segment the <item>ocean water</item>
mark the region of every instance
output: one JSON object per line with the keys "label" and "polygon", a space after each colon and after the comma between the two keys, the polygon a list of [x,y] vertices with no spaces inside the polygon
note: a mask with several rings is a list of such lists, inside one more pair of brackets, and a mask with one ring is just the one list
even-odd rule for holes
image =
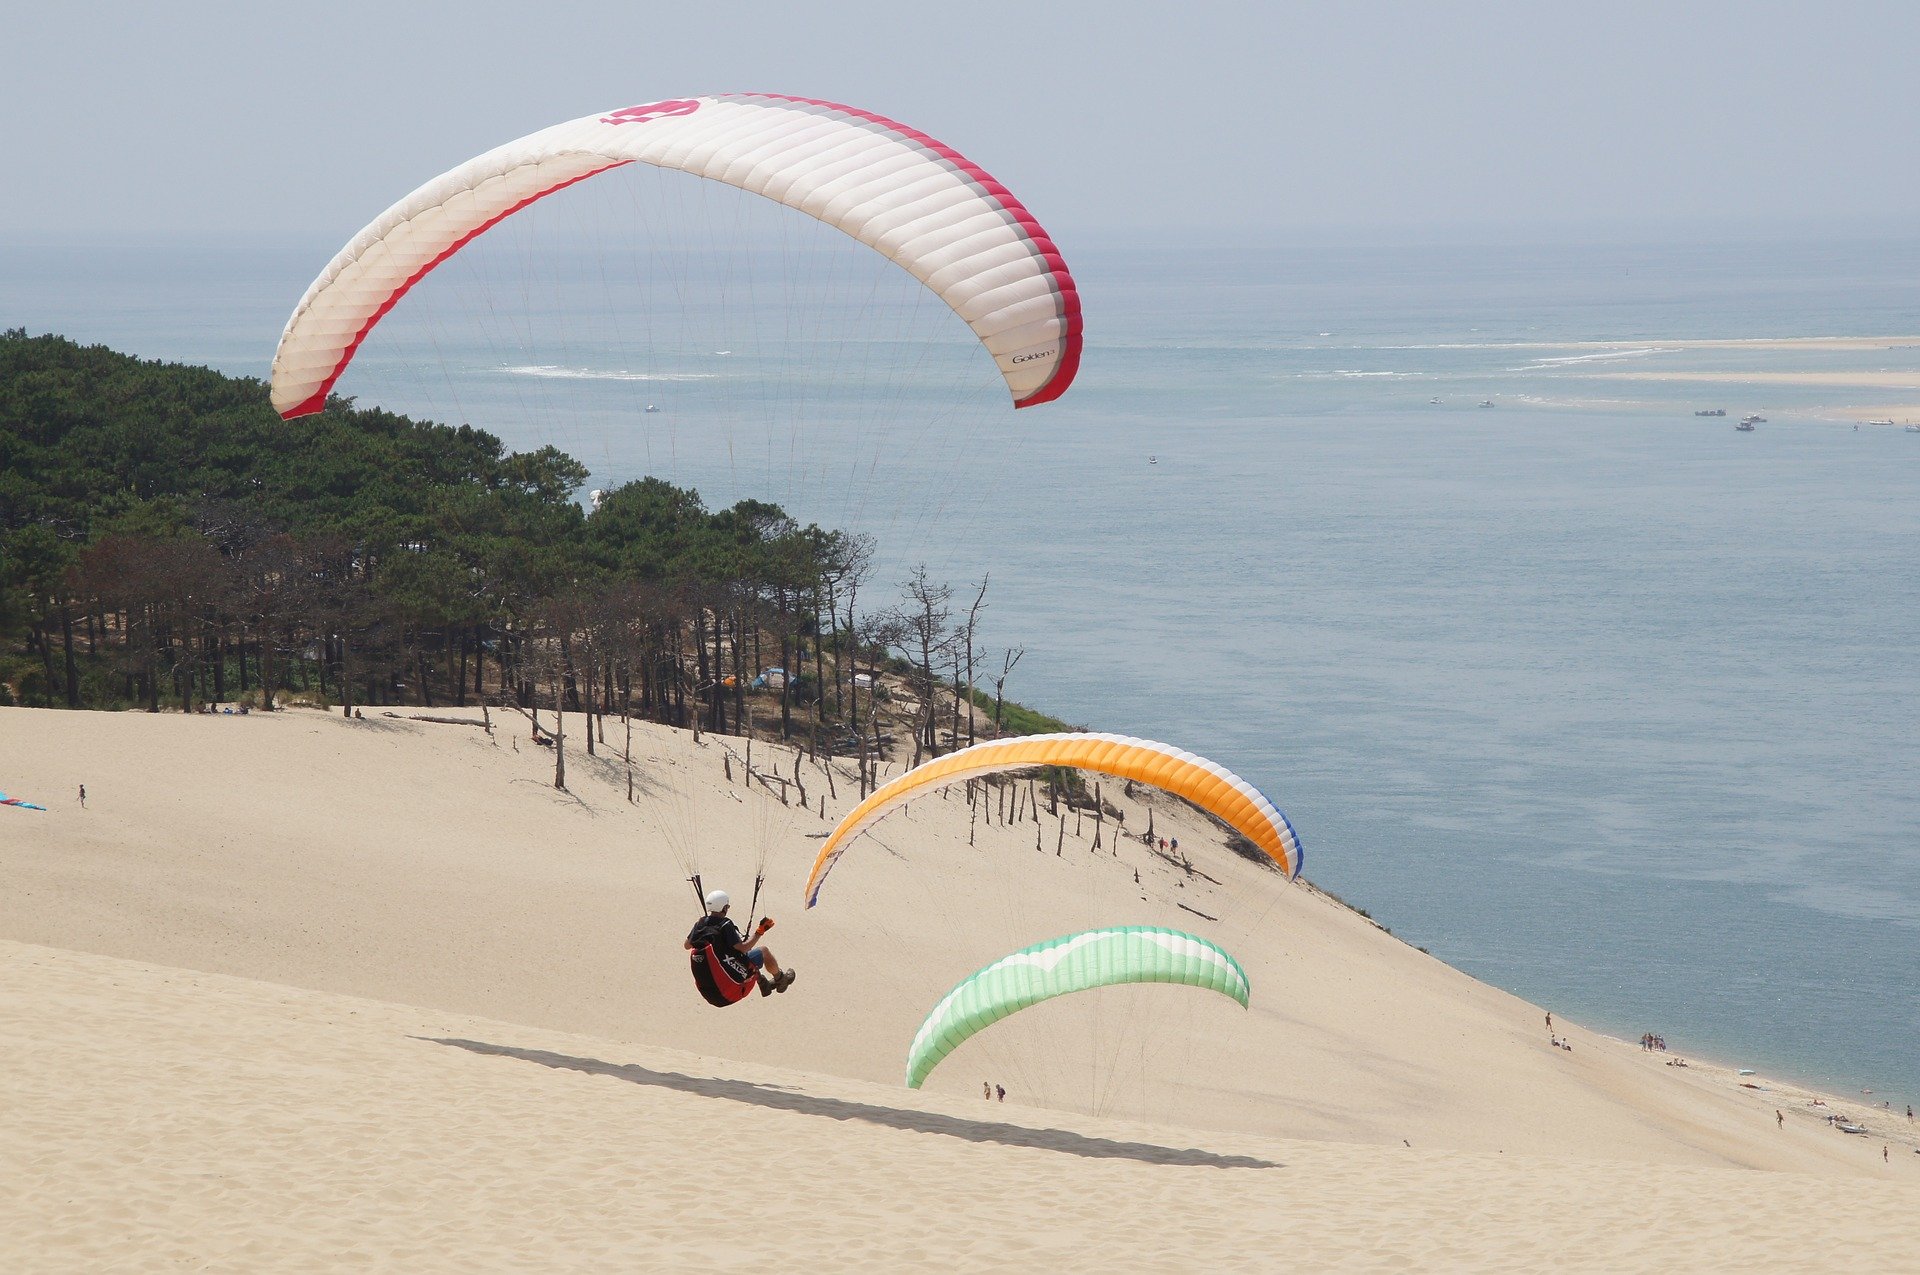
{"label": "ocean water", "polygon": [[[1627,1036],[1659,1030],[1675,1049],[1907,1101],[1920,1086],[1920,433],[1846,424],[1837,409],[1920,394],[1739,380],[1748,373],[1920,371],[1920,348],[1694,349],[1683,341],[1920,334],[1920,241],[1737,241],[1342,246],[1066,244],[1087,305],[1088,347],[1079,383],[1059,404],[1010,413],[982,356],[946,312],[832,244],[803,237],[725,257],[706,236],[548,259],[557,221],[472,262],[395,310],[340,388],[365,400],[492,429],[518,447],[554,441],[590,464],[598,487],[652,472],[698,486],[713,505],[752,495],[881,538],[876,598],[918,560],[957,584],[991,574],[984,645],[1026,647],[1007,692],[1075,722],[1173,741],[1220,760],[1260,785],[1291,814],[1307,847],[1307,875],[1442,959],[1580,1021]],[[333,246],[0,248],[0,322],[262,376],[288,309]],[[1617,379],[1621,373],[1724,373],[1725,381]],[[1730,428],[1747,411],[1768,419],[1750,435]]]}

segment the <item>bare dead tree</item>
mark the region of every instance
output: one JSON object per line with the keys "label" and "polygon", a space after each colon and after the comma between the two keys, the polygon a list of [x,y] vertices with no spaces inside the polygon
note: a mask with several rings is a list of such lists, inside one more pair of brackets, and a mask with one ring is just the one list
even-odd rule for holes
{"label": "bare dead tree", "polygon": [[[832,551],[822,555],[820,581],[828,621],[831,626],[837,663],[834,684],[834,711],[836,716],[850,722],[857,721],[857,710],[849,716],[841,693],[853,690],[852,680],[857,664],[858,631],[855,619],[856,598],[860,587],[870,577],[877,545],[873,537],[863,534],[849,536],[835,533]],[[844,614],[838,606],[843,596],[845,601]]]}
{"label": "bare dead tree", "polygon": [[[554,727],[551,733],[555,757],[554,788],[566,791],[565,758],[566,731],[564,713],[569,685],[573,678],[573,637],[586,628],[586,603],[581,595],[570,593],[550,600],[541,607],[538,616],[540,623],[534,637],[535,657],[551,680]],[[591,742],[592,723],[589,709],[587,731]],[[537,743],[539,727],[535,723],[535,738]],[[590,695],[581,703],[590,704]]]}
{"label": "bare dead tree", "polygon": [[1002,671],[995,679],[994,733],[997,738],[1002,734],[1002,714],[1005,684],[1025,652],[1024,647],[1011,647],[1004,650]]}
{"label": "bare dead tree", "polygon": [[[974,599],[968,610],[960,638],[960,648],[964,661],[964,690],[967,718],[967,742],[969,746],[976,742],[974,704],[974,668],[976,655],[985,655],[975,649],[975,638],[979,616],[984,606],[984,600],[991,574],[984,572]],[[956,683],[956,701],[963,689]]]}
{"label": "bare dead tree", "polygon": [[564,659],[556,659],[553,666],[553,680],[555,727],[554,734],[555,770],[553,785],[557,790],[566,791],[565,772],[565,735],[564,714],[565,664]]}
{"label": "bare dead tree", "polygon": [[[881,670],[872,663],[861,669],[860,653],[896,649],[906,640],[906,630],[897,613],[890,611],[876,615],[860,617],[848,614],[848,630],[852,639],[848,681],[850,721],[858,753],[860,773],[860,796],[864,798],[871,787],[877,786],[877,775],[883,744],[879,706],[882,692]],[[863,672],[868,680],[864,718],[862,714],[859,679]]]}
{"label": "bare dead tree", "polygon": [[938,755],[936,734],[938,671],[950,654],[955,637],[951,622],[951,586],[931,581],[924,564],[920,564],[904,584],[906,603],[894,613],[902,629],[898,644],[914,670],[916,692],[920,699],[912,765],[918,765],[927,754]]}

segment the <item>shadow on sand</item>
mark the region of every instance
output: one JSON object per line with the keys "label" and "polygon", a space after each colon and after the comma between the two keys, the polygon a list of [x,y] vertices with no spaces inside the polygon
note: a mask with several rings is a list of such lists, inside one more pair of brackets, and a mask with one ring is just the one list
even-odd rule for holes
{"label": "shadow on sand", "polygon": [[696,1077],[631,1065],[462,1039],[417,1037],[483,1055],[499,1056],[702,1096],[840,1120],[855,1120],[911,1132],[937,1134],[974,1142],[1052,1151],[1092,1158],[1130,1159],[1147,1164],[1228,1168],[1279,1168],[1279,1164],[1255,1158],[1092,1137],[1064,1130],[1034,1128],[829,1098],[741,1080]]}

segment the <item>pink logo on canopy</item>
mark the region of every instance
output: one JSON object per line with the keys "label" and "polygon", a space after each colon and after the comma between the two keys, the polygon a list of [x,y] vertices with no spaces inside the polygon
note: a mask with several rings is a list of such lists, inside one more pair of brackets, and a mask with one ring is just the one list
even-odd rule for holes
{"label": "pink logo on canopy", "polygon": [[645,122],[660,118],[689,115],[700,108],[700,101],[692,99],[673,99],[648,104],[632,106],[618,110],[600,118],[600,122],[614,125]]}

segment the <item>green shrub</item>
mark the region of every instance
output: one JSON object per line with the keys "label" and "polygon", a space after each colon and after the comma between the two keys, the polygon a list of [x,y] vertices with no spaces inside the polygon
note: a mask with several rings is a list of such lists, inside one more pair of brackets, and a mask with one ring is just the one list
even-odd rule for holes
{"label": "green shrub", "polygon": [[[1075,728],[1069,723],[1007,699],[1001,706],[1001,728],[1004,734],[1019,735],[1072,732]],[[985,713],[990,722],[994,707],[994,697],[976,686],[973,690],[972,696],[975,707]]]}

